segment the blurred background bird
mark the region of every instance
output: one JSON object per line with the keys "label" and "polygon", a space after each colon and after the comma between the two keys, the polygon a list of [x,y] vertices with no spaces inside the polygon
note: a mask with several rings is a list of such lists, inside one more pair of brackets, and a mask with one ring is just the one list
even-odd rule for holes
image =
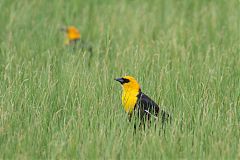
{"label": "blurred background bird", "polygon": [[80,33],[77,28],[73,26],[68,26],[70,27],[66,27],[62,28],[62,32],[63,30],[66,34],[66,38],[64,44],[67,45],[76,45],[76,43],[80,40],[81,36]]}
{"label": "blurred background bird", "polygon": [[81,37],[81,34],[79,30],[74,26],[70,26],[66,27],[62,27],[61,30],[65,32],[65,39],[64,44],[67,46],[72,46],[73,48],[73,50],[79,50],[79,49],[83,51],[85,51],[89,53],[89,64],[90,66],[90,62],[92,57],[93,48],[92,50],[92,45],[88,42],[84,41]]}
{"label": "blurred background bird", "polygon": [[143,124],[145,125],[146,121],[147,122],[151,123],[151,119],[159,120],[159,115],[163,125],[167,122],[171,120],[170,114],[163,110],[149,97],[141,91],[141,88],[139,84],[135,78],[131,76],[125,76],[120,78],[116,78],[115,80],[121,83],[123,89],[122,96],[122,103],[125,111],[128,113],[129,117],[129,121],[131,121],[132,117],[135,116],[139,118],[140,120],[140,125]]}

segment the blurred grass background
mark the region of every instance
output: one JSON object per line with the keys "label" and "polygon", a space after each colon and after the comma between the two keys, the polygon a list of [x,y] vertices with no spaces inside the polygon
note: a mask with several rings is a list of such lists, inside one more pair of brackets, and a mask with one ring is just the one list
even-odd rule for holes
{"label": "blurred grass background", "polygon": [[[83,1],[73,0],[66,1],[56,0],[49,1],[45,0],[34,1],[26,0],[17,1],[11,0],[0,0],[0,7],[0,118],[0,159],[240,159],[240,111],[239,107],[240,81],[240,0],[201,0],[196,1],[156,0],[149,1],[139,0],[102,1],[96,0]],[[166,130],[164,135],[160,127],[155,131],[152,127],[146,131],[139,131],[134,136],[132,124],[129,123],[121,105],[121,86],[112,79],[126,74],[135,76],[141,84],[143,92],[151,96],[156,102],[173,115],[174,121]],[[83,39],[90,42],[93,46],[93,58],[89,68],[88,64],[88,52],[78,50],[74,51],[70,48],[63,45],[64,35],[60,31],[60,27],[74,25],[79,28]]]}

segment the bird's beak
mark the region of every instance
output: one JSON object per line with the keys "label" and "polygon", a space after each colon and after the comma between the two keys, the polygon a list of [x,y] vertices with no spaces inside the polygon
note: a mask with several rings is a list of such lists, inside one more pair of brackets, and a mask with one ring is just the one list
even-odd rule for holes
{"label": "bird's beak", "polygon": [[62,27],[61,26],[60,31],[65,32],[67,32],[67,28],[66,27]]}
{"label": "bird's beak", "polygon": [[117,79],[113,79],[121,83],[122,85],[124,83],[124,79],[122,78],[115,78]]}

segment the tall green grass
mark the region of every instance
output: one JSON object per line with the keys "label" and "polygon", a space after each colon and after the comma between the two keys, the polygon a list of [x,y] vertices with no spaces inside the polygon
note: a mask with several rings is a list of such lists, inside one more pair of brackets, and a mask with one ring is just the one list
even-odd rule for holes
{"label": "tall green grass", "polygon": [[[240,153],[240,66],[240,1],[236,0],[227,1],[223,0],[180,1],[168,0],[99,1],[95,0],[84,1],[72,0],[68,1],[58,0],[49,1],[45,0],[34,1],[26,0],[17,1],[11,0],[0,0],[0,7],[0,118],[0,159],[240,159]],[[143,92],[151,97],[173,116],[173,123],[167,127],[164,133],[160,126],[156,130],[153,128],[133,134],[133,125],[129,123],[121,105],[121,86],[112,79],[123,75],[133,75],[141,84]],[[78,50],[73,50],[63,45],[64,36],[59,29],[64,25],[74,25],[79,28],[83,39],[93,44],[93,56],[90,67],[88,65],[89,53]]]}

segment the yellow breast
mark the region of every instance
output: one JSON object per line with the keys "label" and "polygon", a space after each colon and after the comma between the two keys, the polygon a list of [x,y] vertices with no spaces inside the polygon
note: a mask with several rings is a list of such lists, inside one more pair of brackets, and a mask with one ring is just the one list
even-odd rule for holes
{"label": "yellow breast", "polygon": [[132,90],[134,91],[123,91],[122,96],[122,103],[124,107],[124,110],[128,113],[132,113],[132,112],[134,109],[136,102],[137,104],[137,99],[138,91]]}

